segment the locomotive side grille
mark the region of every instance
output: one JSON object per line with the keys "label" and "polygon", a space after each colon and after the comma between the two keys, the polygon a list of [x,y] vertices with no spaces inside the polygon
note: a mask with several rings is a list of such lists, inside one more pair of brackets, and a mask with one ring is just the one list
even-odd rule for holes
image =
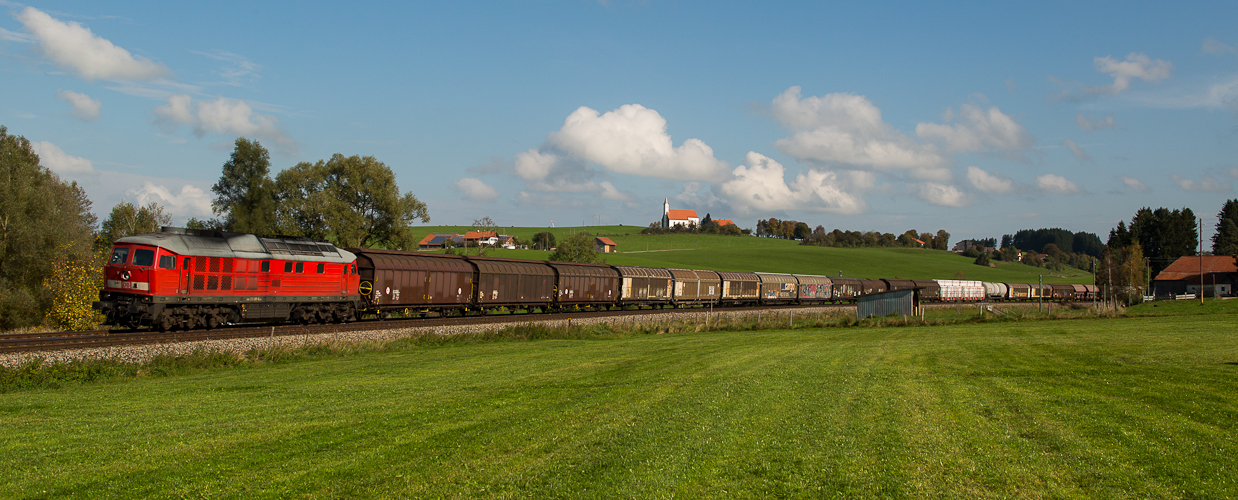
{"label": "locomotive side grille", "polygon": [[281,285],[281,280],[276,279],[271,281],[271,286],[277,288]]}
{"label": "locomotive side grille", "polygon": [[204,276],[200,275],[195,275],[193,278],[193,290],[204,290]]}
{"label": "locomotive side grille", "polygon": [[216,257],[209,257],[209,272],[214,273],[219,272],[220,266],[220,258]]}
{"label": "locomotive side grille", "polygon": [[195,271],[200,272],[205,272],[206,268],[206,258],[199,257],[194,259],[194,265]]}
{"label": "locomotive side grille", "polygon": [[233,259],[229,258],[223,258],[223,272],[228,273],[233,272]]}
{"label": "locomotive side grille", "polygon": [[219,276],[209,276],[207,280],[207,290],[219,290]]}
{"label": "locomotive side grille", "polygon": [[222,276],[222,283],[221,290],[231,290],[232,288],[233,277],[229,275],[224,275],[226,276]]}

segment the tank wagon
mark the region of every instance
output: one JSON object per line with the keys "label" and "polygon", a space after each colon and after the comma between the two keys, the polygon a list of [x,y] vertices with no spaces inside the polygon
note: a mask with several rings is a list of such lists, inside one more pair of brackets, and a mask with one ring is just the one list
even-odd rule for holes
{"label": "tank wagon", "polygon": [[494,308],[547,312],[618,307],[680,307],[710,305],[763,305],[853,302],[861,295],[916,288],[924,301],[982,301],[1089,300],[1096,297],[1095,285],[1046,285],[955,280],[865,279],[794,274],[737,272],[570,263],[355,248],[344,250],[325,242],[299,238],[269,238],[246,234],[166,228],[160,232],[117,239],[105,269],[105,285],[93,307],[106,315],[106,323],[134,328],[146,326],[162,329],[212,327],[227,323],[351,321],[369,313],[382,318],[397,310],[407,315],[483,313]]}

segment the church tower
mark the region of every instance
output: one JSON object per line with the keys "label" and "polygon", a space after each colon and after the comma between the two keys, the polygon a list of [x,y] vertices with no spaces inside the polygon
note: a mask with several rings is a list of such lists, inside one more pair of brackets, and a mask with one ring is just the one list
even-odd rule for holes
{"label": "church tower", "polygon": [[664,198],[664,213],[662,219],[662,228],[664,229],[669,228],[670,221],[669,218],[669,203],[668,198]]}

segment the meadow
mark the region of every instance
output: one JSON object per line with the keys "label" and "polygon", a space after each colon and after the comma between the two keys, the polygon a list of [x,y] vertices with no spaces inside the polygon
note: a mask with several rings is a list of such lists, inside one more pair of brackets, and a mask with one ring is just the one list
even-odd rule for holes
{"label": "meadow", "polygon": [[1238,495],[1238,347],[1234,326],[1238,301],[1220,301],[1203,314],[1183,303],[1129,310],[1138,317],[1000,320],[921,326],[840,326],[777,330],[598,332],[522,341],[398,342],[382,349],[303,354],[272,363],[247,363],[164,376],[146,374],[103,382],[14,390],[0,395],[0,449],[8,466],[0,471],[0,497],[461,498],[1003,498],[1007,497],[1230,498]]}
{"label": "meadow", "polygon": [[[527,243],[536,232],[551,231],[558,241],[583,230],[593,234],[605,235],[615,241],[619,251],[603,257],[607,264],[658,267],[671,267],[731,271],[750,271],[825,275],[875,279],[884,278],[919,279],[963,279],[1002,282],[1036,283],[1040,278],[1046,283],[1093,284],[1093,276],[1088,272],[1068,267],[1062,272],[1016,263],[994,261],[994,268],[973,265],[973,259],[950,252],[911,248],[831,248],[799,245],[798,241],[746,236],[724,236],[695,234],[640,235],[640,226],[598,226],[575,228],[498,228],[502,234],[510,234]],[[515,250],[495,249],[487,251],[486,256],[540,260],[547,260],[551,252],[535,250]],[[460,226],[420,226],[415,229],[419,236],[432,233],[462,234],[472,228]]]}

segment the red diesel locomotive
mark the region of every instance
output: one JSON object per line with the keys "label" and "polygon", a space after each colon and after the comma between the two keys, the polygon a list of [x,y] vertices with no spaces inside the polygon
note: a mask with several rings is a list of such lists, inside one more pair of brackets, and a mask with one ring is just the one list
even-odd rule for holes
{"label": "red diesel locomotive", "polygon": [[210,328],[226,323],[279,321],[310,322],[340,322],[356,319],[362,304],[357,292],[359,279],[355,255],[328,243],[306,239],[268,238],[246,234],[164,227],[162,232],[121,238],[115,242],[110,260],[104,269],[105,285],[93,307],[106,315],[107,323],[132,327],[150,326],[164,331],[175,328],[191,329],[202,326]]}

